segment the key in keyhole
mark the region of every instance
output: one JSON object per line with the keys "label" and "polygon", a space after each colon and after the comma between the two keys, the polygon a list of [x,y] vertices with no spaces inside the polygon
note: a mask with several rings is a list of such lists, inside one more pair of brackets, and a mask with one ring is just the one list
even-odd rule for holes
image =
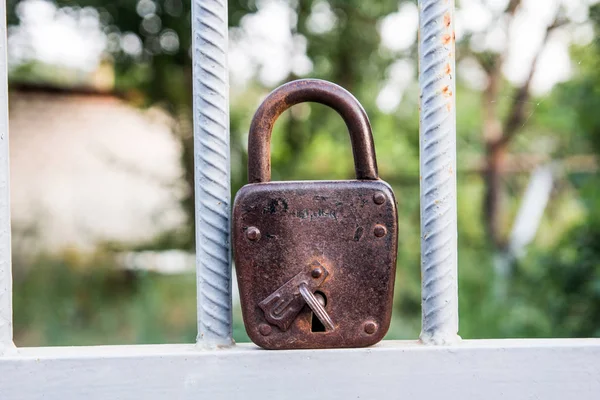
{"label": "key in keyhole", "polygon": [[333,322],[323,306],[315,295],[308,289],[307,285],[303,283],[299,287],[300,293],[304,299],[318,319],[322,324],[324,326],[325,330],[332,331],[335,329]]}
{"label": "key in keyhole", "polygon": [[[311,313],[311,331],[314,332],[325,332],[326,328],[325,327],[314,313]],[[326,300],[325,295],[321,292],[318,291],[314,293],[314,294],[320,304],[324,307],[326,306]]]}

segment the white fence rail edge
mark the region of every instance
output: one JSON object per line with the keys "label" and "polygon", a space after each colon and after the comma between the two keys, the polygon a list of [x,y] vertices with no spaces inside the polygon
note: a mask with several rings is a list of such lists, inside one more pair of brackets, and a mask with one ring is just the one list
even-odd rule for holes
{"label": "white fence rail edge", "polygon": [[8,118],[8,94],[7,71],[7,40],[6,17],[6,5],[5,1],[0,1],[0,121],[0,355],[14,348],[12,339],[13,335],[12,320],[12,300],[11,245],[10,198],[9,149]]}
{"label": "white fence rail edge", "polygon": [[0,398],[26,400],[40,399],[133,400],[175,399],[179,400],[218,399],[414,399],[472,399],[503,400],[560,399],[597,400],[600,392],[600,340],[561,340],[495,340],[465,341],[452,346],[425,346],[412,342],[387,341],[371,348],[336,350],[271,351],[260,350],[251,345],[238,345],[225,350],[200,350],[194,345],[124,346],[21,349],[18,354],[0,360]]}

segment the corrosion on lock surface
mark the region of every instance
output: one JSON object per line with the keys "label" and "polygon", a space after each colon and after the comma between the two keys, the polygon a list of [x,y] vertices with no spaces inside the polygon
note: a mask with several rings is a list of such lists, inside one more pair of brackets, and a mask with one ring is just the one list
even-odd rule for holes
{"label": "corrosion on lock surface", "polygon": [[[240,189],[234,203],[232,228],[235,262],[244,322],[248,335],[259,346],[269,349],[359,347],[371,345],[381,340],[389,327],[392,308],[397,246],[397,213],[394,195],[389,185],[379,180],[370,125],[363,108],[352,95],[337,85],[317,80],[300,80],[283,85],[268,96],[255,114],[249,134],[249,184]],[[270,134],[276,118],[290,106],[307,101],[317,102],[330,106],[340,114],[348,127],[355,159],[356,180],[338,181],[316,181],[270,182]]]}

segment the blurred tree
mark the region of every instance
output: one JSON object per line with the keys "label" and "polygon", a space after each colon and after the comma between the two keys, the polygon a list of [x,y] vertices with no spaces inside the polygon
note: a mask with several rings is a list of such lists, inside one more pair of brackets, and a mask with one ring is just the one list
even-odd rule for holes
{"label": "blurred tree", "polygon": [[[473,87],[470,76],[458,75],[459,215],[461,330],[463,337],[535,336],[546,335],[589,299],[595,299],[598,285],[585,277],[598,275],[592,233],[600,224],[583,225],[580,232],[567,230],[571,223],[551,208],[546,243],[555,244],[566,229],[568,233],[555,253],[541,245],[519,264],[519,273],[512,278],[511,301],[500,307],[490,295],[493,280],[492,255],[504,249],[509,223],[526,180],[523,175],[540,162],[531,154],[547,136],[551,136],[557,150],[544,159],[587,150],[588,138],[600,144],[600,115],[594,111],[598,108],[600,85],[597,51],[581,50],[576,55],[586,69],[583,77],[547,96],[542,103],[531,98],[531,89],[540,55],[550,35],[566,22],[562,8],[548,25],[524,82],[514,87],[503,75],[510,48],[482,49],[475,42],[500,26],[506,38],[521,6],[521,0],[509,0],[503,9],[492,8],[491,2],[480,2],[499,24],[492,24],[478,36],[468,32],[458,44],[458,61],[472,60],[484,72],[483,86]],[[330,80],[351,90],[364,105],[372,121],[381,176],[392,184],[400,204],[400,244],[396,302],[400,323],[395,323],[390,334],[397,338],[416,338],[420,315],[419,226],[418,90],[414,81],[416,66],[415,42],[396,50],[382,45],[382,27],[387,17],[409,6],[415,13],[414,1],[383,0],[374,3],[357,0],[236,0],[228,2],[232,42],[238,39],[248,21],[274,2],[286,6],[292,42],[304,47],[313,69],[290,69],[286,76],[265,83],[255,67],[248,86],[232,86],[231,109],[232,189],[233,193],[246,181],[246,136],[250,118],[262,96],[277,83],[306,76]],[[116,89],[138,106],[160,103],[176,120],[174,132],[182,144],[188,195],[184,203],[190,222],[184,234],[159,238],[161,247],[193,248],[193,185],[191,39],[190,3],[179,0],[56,0],[59,7],[95,7],[105,28],[108,41],[107,58],[116,69]],[[297,106],[276,125],[273,137],[273,179],[296,179],[349,178],[354,172],[345,125],[334,112],[320,105]],[[409,77],[401,107],[383,110],[377,99],[399,69]],[[591,307],[563,331],[585,334],[596,332],[593,323],[585,322],[598,308]],[[579,197],[571,188],[582,177],[569,175],[562,192],[574,203]],[[586,196],[591,214],[596,204],[591,193]],[[13,0],[9,22],[18,23]],[[543,310],[552,303],[552,317]],[[517,149],[524,154],[510,156]],[[533,285],[539,290],[531,297]],[[401,91],[393,84],[390,91]],[[579,128],[573,132],[574,120]]]}
{"label": "blurred tree", "polygon": [[[190,3],[179,0],[127,0],[116,2],[101,0],[56,0],[59,7],[94,7],[98,12],[108,38],[108,57],[112,60],[116,73],[116,89],[133,102],[141,106],[159,103],[174,116],[176,121],[175,132],[183,146],[182,160],[189,192],[183,203],[193,225],[193,148],[191,102],[192,96],[191,55],[191,28]],[[361,99],[369,111],[374,112],[376,90],[384,77],[386,67],[394,60],[392,55],[382,56],[378,53],[379,45],[378,20],[398,8],[397,0],[387,0],[370,5],[358,0],[333,0],[329,1],[299,0],[286,2],[294,18],[290,25],[294,37],[303,38],[308,42],[307,53],[314,65],[312,76],[334,81],[351,90]],[[344,131],[340,121],[332,112],[321,107],[313,107],[310,119],[306,120],[305,113],[289,113],[283,139],[276,142],[283,157],[275,157],[274,166],[280,176],[287,176],[287,171],[297,170],[298,161],[316,133],[328,130]],[[233,109],[231,113],[232,159],[244,161],[245,155],[243,142],[253,102],[248,96],[256,99],[263,90],[246,91],[243,109]],[[255,12],[268,1],[257,4],[254,0],[229,1],[230,26],[238,26],[245,16]],[[312,31],[307,22],[314,7],[328,7],[334,16],[334,24],[329,31]],[[245,181],[245,174],[233,174],[233,191]],[[175,245],[189,248],[193,246],[192,228],[183,242]],[[9,18],[10,23],[17,23],[15,11],[17,3],[13,1]],[[293,72],[286,80],[298,78]]]}
{"label": "blurred tree", "polygon": [[[600,337],[600,321],[597,317],[600,311],[600,178],[597,174],[589,175],[571,175],[570,184],[578,188],[586,214],[579,224],[566,233],[556,247],[543,252],[538,252],[528,259],[529,265],[522,266],[519,278],[519,285],[515,288],[513,301],[531,304],[547,313],[549,331],[539,333],[556,337]],[[579,76],[557,88],[557,108],[563,110],[573,109],[575,116],[571,121],[570,139],[591,145],[596,154],[600,154],[600,116],[597,111],[600,107],[600,41],[596,38],[589,46],[575,46],[572,50],[574,59],[578,60]],[[590,9],[591,20],[598,31],[600,27],[600,6],[596,5]]]}
{"label": "blurred tree", "polygon": [[[506,243],[506,226],[502,223],[506,218],[507,209],[502,206],[502,200],[505,189],[504,176],[509,146],[516,135],[521,132],[528,118],[531,94],[531,86],[536,72],[537,62],[544,49],[551,32],[563,24],[557,12],[553,22],[548,25],[544,34],[542,42],[534,56],[526,79],[520,86],[514,89],[504,80],[503,71],[510,49],[509,45],[504,45],[504,51],[498,52],[485,51],[481,52],[472,52],[469,47],[461,46],[464,55],[471,55],[475,57],[485,72],[487,82],[483,91],[482,106],[483,122],[482,126],[483,142],[486,156],[485,169],[484,173],[486,186],[483,208],[483,214],[489,240],[496,251],[502,250]],[[510,42],[511,28],[516,14],[521,4],[521,0],[510,0],[500,15],[495,15],[496,18],[505,20],[505,36]],[[505,98],[507,92],[511,94],[507,111],[503,113],[501,107],[506,106]],[[470,44],[469,38],[464,45]]]}

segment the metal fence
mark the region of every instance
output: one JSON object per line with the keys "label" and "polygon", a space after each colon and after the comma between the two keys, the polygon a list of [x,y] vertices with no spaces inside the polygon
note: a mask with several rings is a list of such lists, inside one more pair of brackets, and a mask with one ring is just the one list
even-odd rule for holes
{"label": "metal fence", "polygon": [[[192,4],[193,32],[193,82],[195,182],[198,344],[208,348],[232,345],[232,324],[230,222],[229,90],[227,60],[228,27],[227,20],[227,2],[223,0],[194,0]],[[455,342],[458,337],[456,190],[456,135],[455,131],[453,1],[424,0],[419,3],[421,12],[420,59],[421,111],[421,158],[423,317],[422,342],[428,344],[445,344]],[[12,333],[10,227],[7,91],[6,24],[2,24],[0,66],[1,77],[0,124],[0,343],[4,348],[12,348]],[[5,19],[5,4],[1,10]]]}
{"label": "metal fence", "polygon": [[[393,398],[500,399],[564,398],[597,399],[600,393],[600,340],[504,340],[460,341],[458,335],[456,172],[454,0],[420,0],[419,79],[421,90],[421,174],[422,326],[421,341],[389,341],[367,349],[287,351],[263,351],[250,344],[233,345],[231,288],[229,115],[227,53],[227,2],[223,0],[193,0],[193,25],[194,119],[198,317],[198,345],[108,346],[93,347],[15,348],[12,339],[12,280],[11,276],[7,91],[6,23],[0,24],[0,399],[79,399],[137,399],[260,398],[269,397],[303,399]],[[0,4],[0,19],[6,20],[6,4]]]}
{"label": "metal fence", "polygon": [[[422,290],[423,326],[421,339],[424,344],[446,344],[455,342],[458,337],[457,239],[456,184],[455,74],[454,1],[423,0],[419,2],[421,14],[419,48],[420,58],[421,116],[421,204]],[[194,106],[196,225],[198,300],[198,342],[207,347],[231,345],[231,269],[229,219],[231,203],[229,181],[230,161],[229,156],[227,42],[227,3],[222,0],[195,0],[193,4]]]}

